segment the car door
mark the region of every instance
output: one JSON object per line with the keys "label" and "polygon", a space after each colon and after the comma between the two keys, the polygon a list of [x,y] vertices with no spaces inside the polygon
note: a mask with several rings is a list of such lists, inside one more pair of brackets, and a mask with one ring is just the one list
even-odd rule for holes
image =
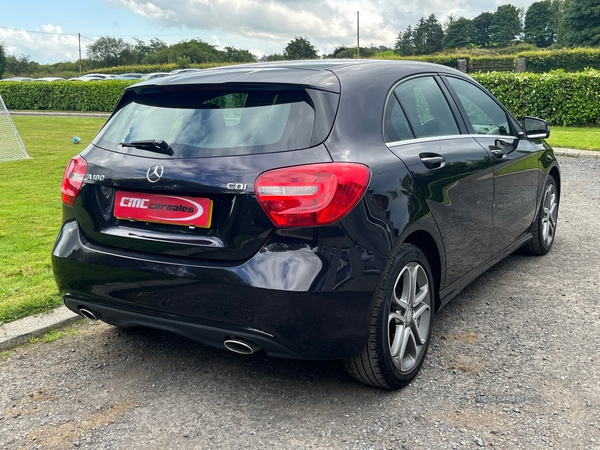
{"label": "car door", "polygon": [[446,257],[446,287],[489,258],[489,245],[493,230],[492,210],[493,190],[492,162],[489,153],[470,136],[461,132],[462,125],[456,119],[458,112],[452,109],[445,96],[443,87],[436,80],[437,76],[420,76],[401,82],[393,91],[388,100],[384,117],[384,136],[390,150],[406,164],[418,189],[425,199],[442,235]]}
{"label": "car door", "polygon": [[519,137],[515,121],[491,96],[478,86],[466,80],[448,76],[445,79],[454,96],[475,140],[491,154],[494,167],[494,201],[493,214],[494,230],[491,245],[491,254],[496,254],[512,244],[529,228],[535,214],[540,172],[538,166],[538,151],[530,141]]}

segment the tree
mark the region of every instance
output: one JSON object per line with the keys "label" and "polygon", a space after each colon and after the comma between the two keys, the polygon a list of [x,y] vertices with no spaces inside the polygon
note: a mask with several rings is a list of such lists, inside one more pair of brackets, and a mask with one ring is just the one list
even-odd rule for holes
{"label": "tree", "polygon": [[415,54],[431,54],[441,50],[444,33],[441,25],[434,14],[432,14],[426,19],[422,16],[415,26],[413,33],[413,39]]}
{"label": "tree", "polygon": [[468,47],[474,42],[476,31],[472,21],[463,17],[459,17],[448,24],[443,41],[443,48],[450,49]]}
{"label": "tree", "polygon": [[404,32],[399,33],[395,43],[394,52],[402,56],[411,56],[415,54],[415,50],[413,38],[413,30],[411,25],[408,25]]}
{"label": "tree", "polygon": [[288,43],[284,50],[283,55],[287,60],[314,59],[317,59],[318,57],[316,49],[308,40],[306,37],[302,38],[296,36],[293,40]]}
{"label": "tree", "polygon": [[345,46],[339,46],[335,48],[333,54],[331,55],[333,59],[334,58],[340,58],[339,54],[347,50],[347,47]]}
{"label": "tree", "polygon": [[565,33],[565,43],[569,46],[596,46],[600,44],[600,5],[598,0],[570,0],[565,6],[563,17],[563,25]]}
{"label": "tree", "polygon": [[525,17],[524,30],[524,41],[535,45],[541,48],[547,47],[553,44],[556,39],[557,29],[556,12],[551,0],[544,0],[538,2],[532,3],[528,9]]}
{"label": "tree", "polygon": [[[357,47],[348,47],[350,48],[343,47],[344,49],[336,53],[334,52],[334,56],[331,57],[342,59],[353,59],[357,57]],[[377,47],[360,47],[360,58],[370,58],[374,56],[379,50]]]}
{"label": "tree", "polygon": [[116,38],[108,36],[103,36],[95,41],[88,47],[87,52],[89,59],[97,62],[102,67],[111,67],[115,66],[135,63],[135,53],[134,48],[131,44],[127,43],[121,38]]}
{"label": "tree", "polygon": [[418,21],[414,28],[412,36],[412,40],[414,48],[414,55],[421,55],[425,53],[426,39],[426,25],[424,17],[421,17]]}
{"label": "tree", "polygon": [[490,12],[484,12],[474,18],[472,22],[475,29],[474,44],[480,47],[489,47],[492,43],[491,29],[494,16],[494,14]]}
{"label": "tree", "polygon": [[454,14],[450,13],[444,22],[443,27],[444,25],[444,31],[446,32],[449,26],[456,22],[457,18]]}
{"label": "tree", "polygon": [[500,47],[505,47],[515,40],[517,36],[521,34],[522,30],[522,26],[519,9],[510,4],[509,4],[499,6],[494,14],[490,29],[492,41]]}
{"label": "tree", "polygon": [[565,9],[570,2],[570,0],[551,0],[554,13],[555,20],[556,34],[556,44],[560,47],[566,46],[565,39],[565,30],[563,18]]}
{"label": "tree", "polygon": [[133,48],[135,55],[136,62],[139,64],[143,63],[143,62],[147,55],[157,52],[165,48],[167,48],[167,44],[163,41],[157,38],[150,39],[150,43],[146,44],[143,40],[137,38],[133,38],[136,43]]}
{"label": "tree", "polygon": [[265,57],[267,61],[283,61],[286,59],[282,54],[274,53],[276,54],[266,55]]}
{"label": "tree", "polygon": [[6,68],[6,56],[4,44],[1,40],[0,42],[0,77],[1,79],[3,75]]}
{"label": "tree", "polygon": [[248,63],[255,62],[256,58],[248,50],[236,49],[235,47],[231,47],[227,46],[229,47],[225,47],[225,54],[226,52],[225,58],[227,62],[240,63]]}
{"label": "tree", "polygon": [[175,62],[182,64],[187,61],[195,64],[211,62],[226,62],[226,53],[220,51],[213,45],[207,43],[199,39],[189,39],[191,40],[182,41],[169,47],[165,47],[153,53],[148,54],[144,59],[144,63],[149,64],[161,64]]}
{"label": "tree", "polygon": [[444,33],[443,28],[441,24],[437,19],[436,14],[431,14],[425,22],[426,26],[425,35],[425,54],[430,54],[441,51],[443,47],[443,43]]}
{"label": "tree", "polygon": [[11,74],[14,76],[22,76],[32,74],[39,70],[40,64],[36,62],[30,60],[30,55],[21,54],[20,56],[10,55],[6,58],[6,72]]}

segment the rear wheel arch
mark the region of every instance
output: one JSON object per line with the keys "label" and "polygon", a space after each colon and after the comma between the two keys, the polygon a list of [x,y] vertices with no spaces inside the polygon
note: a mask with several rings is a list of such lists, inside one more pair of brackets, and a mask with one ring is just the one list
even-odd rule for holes
{"label": "rear wheel arch", "polygon": [[560,204],[561,185],[561,182],[560,173],[557,167],[555,166],[550,170],[549,174],[555,181],[558,193],[558,200]]}
{"label": "rear wheel arch", "polygon": [[434,312],[438,310],[441,304],[439,296],[439,292],[441,288],[442,272],[442,267],[441,254],[435,239],[431,234],[423,230],[419,230],[413,232],[404,239],[403,243],[411,244],[416,246],[423,252],[427,259],[432,272],[434,284],[436,288],[435,297],[435,305]]}

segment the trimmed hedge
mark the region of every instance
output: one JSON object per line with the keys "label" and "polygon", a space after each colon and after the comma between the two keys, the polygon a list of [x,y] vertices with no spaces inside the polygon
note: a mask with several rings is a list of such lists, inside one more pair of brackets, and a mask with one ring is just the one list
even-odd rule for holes
{"label": "trimmed hedge", "polygon": [[0,93],[8,109],[19,110],[46,110],[69,111],[100,111],[104,112],[111,111],[115,108],[126,87],[137,82],[137,80],[110,80],[106,81],[87,81],[23,82],[0,82]]}
{"label": "trimmed hedge", "polygon": [[[544,118],[554,125],[600,125],[600,71],[589,70],[581,73],[556,72],[545,74],[496,72],[473,74],[474,78],[496,96],[518,118],[527,115]],[[95,82],[62,81],[56,82],[0,82],[0,94],[10,110],[54,110],[77,111],[113,111],[126,86],[137,83],[133,81],[112,80]]]}
{"label": "trimmed hedge", "polygon": [[590,70],[585,72],[573,73],[566,73],[556,72],[545,74],[521,73],[517,74],[496,72],[484,74],[472,74],[474,78],[491,92],[518,118],[528,115],[544,118],[554,125],[600,125],[600,71]]}
{"label": "trimmed hedge", "polygon": [[469,63],[469,72],[488,72],[497,71],[514,72],[516,65],[517,56],[511,55],[505,55],[507,56],[481,57],[471,57]]}
{"label": "trimmed hedge", "polygon": [[384,56],[386,57],[376,57],[373,59],[396,60],[403,60],[418,61],[434,63],[457,69],[457,60],[462,59],[467,60],[467,64],[469,64],[471,59],[471,55],[461,54],[442,54],[440,55],[409,56],[389,55]]}
{"label": "trimmed hedge", "polygon": [[468,54],[453,53],[445,54],[404,57],[396,55],[387,55],[377,56],[378,59],[411,60],[430,62],[436,63],[456,68],[458,59],[466,59],[470,72],[479,72],[502,71],[513,72],[516,68],[516,62],[519,57],[524,57],[526,61],[526,72],[545,73],[555,70],[562,70],[566,72],[575,72],[582,71],[588,68],[600,70],[600,48],[576,48],[576,49],[552,50],[526,51],[511,55],[483,56],[472,56]]}
{"label": "trimmed hedge", "polygon": [[457,68],[457,62],[460,58],[466,60],[469,68],[469,72],[504,71],[514,71],[516,66],[516,61],[517,57],[515,55],[487,56],[476,57],[466,54],[446,54],[418,56],[404,57],[395,55],[377,59],[406,60],[420,61],[434,63],[454,68]]}
{"label": "trimmed hedge", "polygon": [[576,72],[585,70],[587,68],[600,69],[600,48],[577,48],[569,50],[537,51],[533,52],[523,52],[518,55],[520,57],[525,57],[527,61],[527,72],[544,73],[560,69],[569,72]]}

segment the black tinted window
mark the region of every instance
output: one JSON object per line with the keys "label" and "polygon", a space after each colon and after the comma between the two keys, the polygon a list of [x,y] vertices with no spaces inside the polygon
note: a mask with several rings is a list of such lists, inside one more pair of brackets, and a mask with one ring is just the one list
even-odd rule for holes
{"label": "black tinted window", "polygon": [[391,142],[410,139],[414,138],[414,137],[407,119],[395,95],[391,95],[387,105],[385,113],[384,132],[385,142]]}
{"label": "black tinted window", "polygon": [[466,81],[450,77],[447,79],[457,95],[476,134],[503,135],[510,135],[510,128],[506,113],[488,94],[476,86]]}
{"label": "black tinted window", "polygon": [[182,87],[175,86],[157,92],[135,95],[132,100],[118,111],[97,138],[96,144],[101,147],[127,152],[132,150],[121,147],[119,143],[143,140],[163,140],[170,144],[178,157],[202,157],[271,152],[306,148],[310,146],[315,119],[315,112],[309,95],[302,89],[253,88],[249,89],[214,86]]}
{"label": "black tinted window", "polygon": [[407,115],[413,130],[416,137],[425,137],[460,134],[456,121],[444,96],[440,88],[433,77],[424,77],[410,80],[400,84],[394,91]]}

